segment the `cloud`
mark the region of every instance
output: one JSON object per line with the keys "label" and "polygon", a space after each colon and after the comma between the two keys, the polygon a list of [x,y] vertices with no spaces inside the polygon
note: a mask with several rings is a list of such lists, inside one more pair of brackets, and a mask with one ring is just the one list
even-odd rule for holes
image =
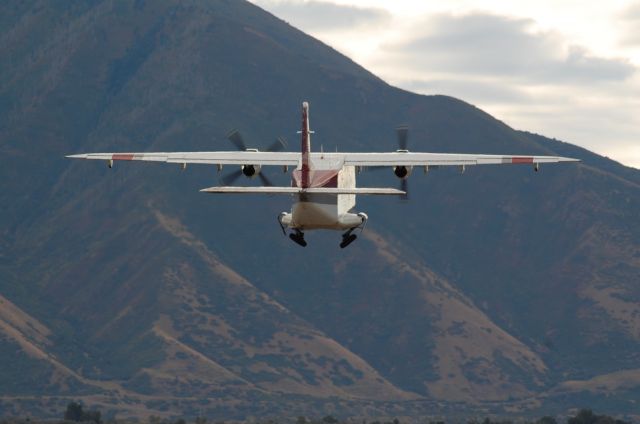
{"label": "cloud", "polygon": [[633,21],[640,21],[640,2],[638,2],[630,5],[620,14],[620,18],[624,20]]}
{"label": "cloud", "polygon": [[340,5],[328,2],[315,0],[304,1],[296,0],[255,0],[254,2],[279,17],[306,31],[325,31],[351,29],[359,27],[385,24],[391,20],[391,15],[386,11],[382,9]]}
{"label": "cloud", "polygon": [[499,76],[543,84],[578,84],[608,81],[622,81],[630,77],[637,69],[626,59],[599,58],[589,53],[586,49],[575,46],[566,46],[562,37],[550,32],[535,32],[533,20],[510,18],[496,15],[476,13],[459,16],[447,15],[435,15],[427,18],[417,29],[421,34],[403,42],[385,45],[387,53],[395,54],[400,61],[434,72],[453,72],[461,74]]}
{"label": "cloud", "polygon": [[624,10],[619,16],[620,20],[621,32],[620,40],[623,45],[628,46],[640,46],[640,2],[631,5]]}

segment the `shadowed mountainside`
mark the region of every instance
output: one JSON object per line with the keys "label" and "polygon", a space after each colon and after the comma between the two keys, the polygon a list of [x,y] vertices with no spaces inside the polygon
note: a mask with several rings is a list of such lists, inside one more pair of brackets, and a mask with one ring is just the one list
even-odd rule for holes
{"label": "shadowed mountainside", "polygon": [[[35,0],[0,5],[0,223],[0,381],[0,416],[35,406],[46,416],[71,397],[126,415],[201,413],[228,418],[263,412],[304,415],[312,411],[363,415],[377,413],[414,415],[432,411],[534,411],[542,407],[560,411],[586,400],[603,412],[633,412],[639,391],[640,313],[640,173],[572,145],[512,129],[469,104],[446,96],[420,96],[391,87],[338,53],[247,2],[237,0],[55,3]],[[183,172],[171,166],[117,163],[111,172],[99,164],[64,160],[64,154],[103,151],[173,151],[230,149],[224,133],[239,127],[249,143],[261,148],[283,134],[297,151],[298,110],[303,99],[311,102],[312,148],[384,151],[395,149],[393,127],[402,122],[411,126],[410,149],[418,151],[535,154],[555,154],[583,158],[581,165],[543,167],[537,175],[527,167],[470,168],[463,177],[453,170],[415,171],[410,180],[411,201],[403,204],[392,199],[360,198],[358,207],[372,218],[362,237],[345,251],[338,249],[339,233],[308,233],[309,248],[301,249],[283,237],[274,218],[291,204],[287,197],[220,197],[203,195],[196,190],[216,184],[216,168],[193,166]],[[361,173],[358,181],[364,186],[393,186],[398,181],[389,173]],[[289,176],[270,168],[267,175],[284,185]]]}

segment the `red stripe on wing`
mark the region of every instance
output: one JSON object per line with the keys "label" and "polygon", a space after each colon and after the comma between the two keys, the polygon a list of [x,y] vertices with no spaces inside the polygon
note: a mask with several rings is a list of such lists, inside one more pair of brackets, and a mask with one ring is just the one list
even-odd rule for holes
{"label": "red stripe on wing", "polygon": [[513,164],[532,164],[533,162],[533,157],[512,157],[511,162]]}
{"label": "red stripe on wing", "polygon": [[133,160],[134,156],[133,154],[113,154],[112,156],[112,160],[124,160],[129,161]]}

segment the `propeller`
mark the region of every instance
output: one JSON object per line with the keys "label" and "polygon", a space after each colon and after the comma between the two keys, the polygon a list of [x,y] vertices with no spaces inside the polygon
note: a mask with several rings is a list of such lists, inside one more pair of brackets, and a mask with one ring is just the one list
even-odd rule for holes
{"label": "propeller", "polygon": [[264,186],[268,187],[272,187],[273,185],[273,184],[270,179],[269,179],[261,172],[259,173],[258,174],[258,178],[259,177],[263,185]]}
{"label": "propeller", "polygon": [[266,151],[271,152],[278,152],[284,150],[287,144],[286,141],[283,137],[278,137],[266,150]]}
{"label": "propeller", "polygon": [[[399,198],[403,201],[409,200],[409,191],[408,176],[411,170],[404,166],[400,167],[393,167],[394,173],[400,180],[400,184],[399,189],[406,193]],[[408,135],[409,127],[406,125],[401,125],[396,128],[398,152],[407,151],[408,143]],[[383,168],[375,167],[370,168],[370,170],[375,171],[383,170]]]}
{"label": "propeller", "polygon": [[[397,141],[399,150],[408,150],[408,135],[409,127],[406,125],[401,125],[396,128]],[[406,193],[401,196],[401,200],[405,201],[409,200],[409,188],[407,176],[400,181],[400,189]]]}
{"label": "propeller", "polygon": [[238,169],[238,170],[232,172],[224,176],[220,179],[223,184],[223,185],[228,186],[232,185],[239,177],[243,175],[243,173],[242,169]]}
{"label": "propeller", "polygon": [[[240,151],[245,151],[250,150],[247,146],[241,134],[237,129],[232,129],[227,135],[227,139]],[[221,178],[222,183],[227,186],[231,185],[244,174],[248,176],[252,176],[252,174],[245,173],[246,169],[242,168],[226,175]],[[264,151],[271,152],[275,152],[284,150],[287,144],[286,139],[279,137]],[[264,186],[273,186],[271,180],[262,173],[259,169],[257,175]],[[251,165],[251,171],[253,174],[253,168]]]}
{"label": "propeller", "polygon": [[396,128],[397,137],[397,141],[399,150],[407,150],[408,144],[408,131],[409,129],[407,125],[401,125]]}
{"label": "propeller", "polygon": [[406,179],[402,179],[400,183],[400,190],[404,191],[406,193],[405,194],[400,196],[400,200],[404,201],[408,201],[409,199],[409,189],[408,180]]}
{"label": "propeller", "polygon": [[227,134],[227,137],[237,149],[237,150],[242,151],[246,151],[247,149],[246,145],[241,135],[238,130],[234,129]]}

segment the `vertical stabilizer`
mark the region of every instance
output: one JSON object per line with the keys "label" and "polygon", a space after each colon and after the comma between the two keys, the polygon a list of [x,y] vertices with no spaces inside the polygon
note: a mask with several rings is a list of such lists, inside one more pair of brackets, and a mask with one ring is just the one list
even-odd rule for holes
{"label": "vertical stabilizer", "polygon": [[302,117],[301,140],[302,165],[301,170],[301,180],[303,188],[308,188],[309,184],[310,162],[309,158],[310,148],[310,134],[311,132],[309,128],[309,106],[308,102],[303,102],[302,107]]}

